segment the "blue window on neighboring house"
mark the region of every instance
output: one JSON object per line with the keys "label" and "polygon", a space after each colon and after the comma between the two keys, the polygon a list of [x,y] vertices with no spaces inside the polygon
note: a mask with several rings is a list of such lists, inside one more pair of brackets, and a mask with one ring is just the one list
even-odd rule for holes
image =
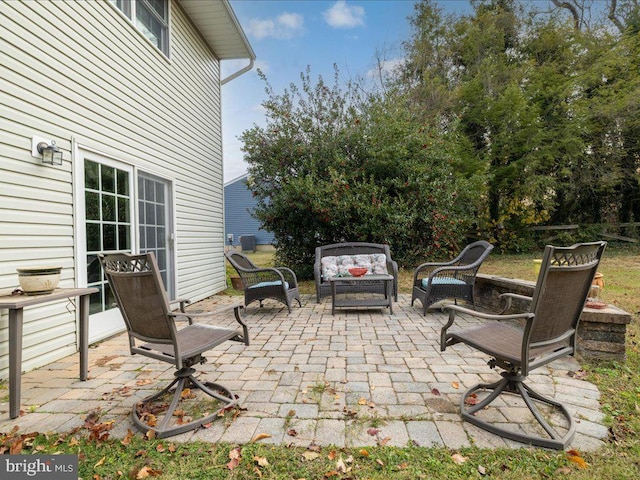
{"label": "blue window on neighboring house", "polygon": [[169,44],[169,15],[168,0],[110,0],[142,33],[145,37],[166,55],[168,56]]}

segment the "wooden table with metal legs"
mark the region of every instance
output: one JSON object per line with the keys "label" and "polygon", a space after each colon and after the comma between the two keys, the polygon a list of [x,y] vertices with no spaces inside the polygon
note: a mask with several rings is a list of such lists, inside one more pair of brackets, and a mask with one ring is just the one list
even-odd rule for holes
{"label": "wooden table with metal legs", "polygon": [[79,298],[79,351],[80,361],[79,376],[80,380],[85,381],[88,375],[88,331],[89,299],[91,294],[99,291],[95,288],[59,288],[48,294],[32,295],[14,295],[8,294],[0,295],[0,309],[9,309],[9,368],[10,418],[17,418],[20,412],[22,357],[23,318],[23,309],[28,306],[40,305],[63,299]]}

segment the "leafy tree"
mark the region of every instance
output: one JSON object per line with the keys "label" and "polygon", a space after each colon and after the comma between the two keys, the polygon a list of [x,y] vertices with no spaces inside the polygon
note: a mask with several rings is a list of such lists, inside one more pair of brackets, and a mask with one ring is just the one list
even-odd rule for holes
{"label": "leafy tree", "polygon": [[[449,130],[456,128],[472,147],[473,165],[484,165],[487,175],[485,205],[478,210],[480,232],[505,250],[529,249],[528,227],[548,223],[593,223],[605,221],[637,221],[640,216],[638,130],[638,20],[638,0],[609,0],[605,8],[590,10],[594,3],[589,0],[550,1],[546,12],[524,9],[532,4],[511,0],[476,0],[473,14],[444,18],[434,1],[424,0],[417,4],[410,22],[415,31],[405,45],[408,60],[402,81],[416,103],[425,106],[423,113],[434,124],[447,124]],[[603,26],[608,22],[626,33],[617,36]]]}
{"label": "leafy tree", "polygon": [[607,172],[607,182],[602,182],[600,194],[601,201],[600,208],[605,221],[636,222],[640,221],[640,73],[640,36],[634,28],[630,28],[619,40],[610,43],[591,64],[585,75],[585,102],[588,102],[589,135],[590,147],[599,167]]}
{"label": "leafy tree", "polygon": [[387,90],[385,94],[363,94],[361,89],[351,83],[341,90],[337,68],[333,86],[329,87],[320,76],[314,85],[308,69],[301,77],[301,86],[293,84],[281,94],[276,94],[266,80],[268,100],[263,103],[267,121],[265,127],[255,126],[241,135],[249,165],[250,185],[259,202],[254,214],[274,236],[278,260],[294,267],[302,278],[311,276],[315,249],[319,245],[345,241],[369,241],[389,244],[395,258],[401,265],[413,266],[422,259],[436,256],[443,250],[457,250],[465,232],[471,228],[479,187],[483,180],[481,175],[461,174],[465,155],[463,140],[448,138],[455,135],[421,123],[413,111],[410,100],[398,90]]}

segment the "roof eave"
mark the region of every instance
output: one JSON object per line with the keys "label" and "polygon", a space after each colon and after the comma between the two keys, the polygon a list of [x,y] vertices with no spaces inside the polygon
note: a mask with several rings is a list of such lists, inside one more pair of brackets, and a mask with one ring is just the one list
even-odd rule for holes
{"label": "roof eave", "polygon": [[241,59],[249,59],[251,66],[256,57],[254,52],[228,0],[178,0],[183,8],[203,37],[216,55],[220,60]]}

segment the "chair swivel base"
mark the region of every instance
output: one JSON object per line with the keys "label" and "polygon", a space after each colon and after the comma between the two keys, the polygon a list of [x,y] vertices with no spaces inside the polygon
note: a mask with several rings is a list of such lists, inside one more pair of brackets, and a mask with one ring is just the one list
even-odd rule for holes
{"label": "chair swivel base", "polygon": [[[194,377],[195,369],[189,367],[185,367],[175,373],[175,378],[169,385],[159,392],[144,399],[133,406],[132,419],[137,428],[145,433],[149,431],[155,432],[155,438],[164,438],[200,428],[200,427],[213,421],[225,410],[237,404],[237,400],[232,392],[225,387],[216,383],[208,382],[201,382]],[[172,426],[170,423],[183,396],[183,391],[188,388],[200,390],[207,395],[221,402],[222,407],[207,415],[182,424]],[[150,415],[144,411],[145,406],[167,394],[171,394],[173,390],[172,399],[168,409],[162,411],[162,420],[157,423],[149,420]]]}
{"label": "chair swivel base", "polygon": [[[508,372],[502,372],[502,379],[494,383],[488,384],[479,384],[467,390],[461,399],[460,406],[463,419],[482,429],[498,435],[521,443],[559,450],[565,448],[571,441],[575,433],[575,422],[564,405],[540,394],[524,383],[525,376]],[[475,413],[485,408],[503,393],[513,394],[521,397],[539,425],[544,429],[548,437],[524,434],[502,428],[484,421],[477,417]],[[532,399],[556,408],[564,417],[569,425],[567,431],[563,436],[558,432],[545,420]],[[480,390],[491,391],[486,397],[476,404],[468,407],[467,399]]]}

